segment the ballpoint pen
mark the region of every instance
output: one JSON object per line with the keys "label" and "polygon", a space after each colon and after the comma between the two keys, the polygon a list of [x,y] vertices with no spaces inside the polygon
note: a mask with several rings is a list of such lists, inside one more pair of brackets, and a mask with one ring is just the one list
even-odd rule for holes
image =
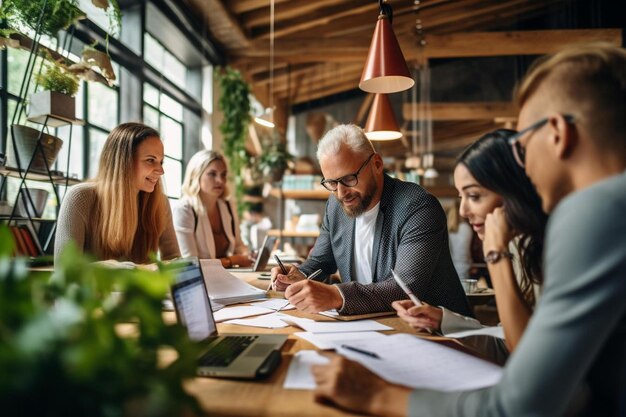
{"label": "ballpoint pen", "polygon": [[[419,299],[414,294],[411,289],[407,286],[395,272],[392,268],[391,272],[393,277],[396,282],[400,287],[408,296],[411,301],[417,306],[421,306],[423,305]],[[425,329],[429,334],[433,334],[433,329],[427,327]]]}
{"label": "ballpoint pen", "polygon": [[321,274],[323,272],[322,269],[318,269],[312,273],[305,279],[310,280],[311,280],[315,278]]}
{"label": "ballpoint pen", "polygon": [[[288,272],[284,265],[277,255],[274,255],[275,258],[280,268],[283,275],[288,275]],[[271,290],[274,280],[270,278],[270,282],[266,291],[267,291]]]}
{"label": "ballpoint pen", "polygon": [[381,359],[380,356],[373,352],[368,351],[350,346],[348,345],[342,344],[341,347],[342,348],[362,354],[376,359]]}

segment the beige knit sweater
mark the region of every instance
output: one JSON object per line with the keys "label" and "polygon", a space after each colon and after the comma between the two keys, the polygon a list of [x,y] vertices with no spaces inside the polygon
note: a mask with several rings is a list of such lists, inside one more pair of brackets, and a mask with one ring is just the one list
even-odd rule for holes
{"label": "beige knit sweater", "polygon": [[[67,193],[62,203],[57,221],[54,251],[54,258],[56,264],[60,254],[64,248],[70,241],[74,241],[79,249],[94,256],[99,260],[104,260],[102,254],[102,248],[98,245],[94,235],[91,217],[95,211],[96,197],[96,185],[92,181],[73,186]],[[172,222],[171,210],[167,204],[167,218],[166,227],[159,240],[160,259],[165,260],[172,259],[180,256],[180,252]],[[148,262],[147,253],[144,262]],[[117,259],[122,261],[127,259]]]}

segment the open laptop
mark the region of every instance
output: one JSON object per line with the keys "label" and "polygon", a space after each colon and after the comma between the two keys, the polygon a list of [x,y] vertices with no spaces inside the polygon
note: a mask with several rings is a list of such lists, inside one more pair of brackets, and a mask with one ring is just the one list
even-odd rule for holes
{"label": "open laptop", "polygon": [[177,281],[171,289],[176,314],[180,323],[187,328],[189,338],[195,341],[207,343],[207,347],[199,359],[197,373],[201,376],[243,378],[255,378],[267,376],[274,370],[279,363],[281,358],[280,349],[289,335],[281,334],[237,334],[219,335],[201,269],[199,265],[192,263],[175,270]]}
{"label": "open laptop", "polygon": [[278,237],[266,235],[262,245],[256,258],[254,266],[251,268],[240,268],[238,267],[232,268],[239,272],[257,272],[265,270],[269,260],[271,252],[273,250]]}

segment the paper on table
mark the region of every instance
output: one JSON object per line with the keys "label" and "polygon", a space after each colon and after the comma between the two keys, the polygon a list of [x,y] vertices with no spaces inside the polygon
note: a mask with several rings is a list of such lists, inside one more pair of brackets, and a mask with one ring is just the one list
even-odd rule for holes
{"label": "paper on table", "polygon": [[274,313],[247,319],[237,319],[225,321],[224,323],[229,324],[234,324],[254,327],[269,328],[283,328],[289,326],[289,325],[280,319],[281,315],[280,313]]}
{"label": "paper on table", "polygon": [[250,304],[254,306],[266,308],[276,311],[279,310],[284,311],[288,310],[295,309],[295,306],[291,305],[288,300],[277,298],[269,299],[265,301],[256,302]]}
{"label": "paper on table", "polygon": [[375,339],[350,342],[350,346],[364,350],[377,353],[381,359],[374,358],[341,348],[337,348],[339,353],[349,358],[357,361],[384,379],[390,382],[414,388],[425,388],[446,391],[466,390],[483,388],[496,384],[502,376],[502,368],[496,365],[478,358],[451,348],[407,334],[397,334],[388,336],[384,339]]}
{"label": "paper on table", "polygon": [[285,389],[292,389],[313,390],[316,386],[314,378],[310,370],[310,366],[318,364],[327,364],[329,359],[312,350],[301,350],[295,354],[291,361],[283,387]]}
{"label": "paper on table", "polygon": [[372,320],[363,320],[347,322],[329,322],[327,321],[321,322],[284,315],[283,320],[290,324],[292,324],[309,332],[318,333],[360,332],[371,331],[392,330],[392,328]]}
{"label": "paper on table", "polygon": [[227,320],[252,316],[268,314],[275,311],[270,309],[254,306],[234,306],[225,308],[215,313],[214,316],[216,322],[221,322]]}
{"label": "paper on table", "polygon": [[355,340],[373,339],[384,338],[388,336],[381,333],[370,331],[366,331],[364,332],[336,333],[322,333],[300,332],[296,332],[295,335],[313,344],[318,348],[323,350],[334,349],[342,344],[346,342],[351,342]]}
{"label": "paper on table", "polygon": [[479,329],[470,330],[452,333],[444,335],[447,337],[456,338],[461,338],[471,336],[480,335],[484,335],[491,336],[502,339],[505,339],[504,331],[502,326],[493,326],[491,327],[483,327]]}
{"label": "paper on table", "polygon": [[200,262],[209,297],[214,301],[225,305],[249,301],[265,297],[266,292],[246,283],[228,272],[224,269],[219,260],[209,259],[202,259]]}

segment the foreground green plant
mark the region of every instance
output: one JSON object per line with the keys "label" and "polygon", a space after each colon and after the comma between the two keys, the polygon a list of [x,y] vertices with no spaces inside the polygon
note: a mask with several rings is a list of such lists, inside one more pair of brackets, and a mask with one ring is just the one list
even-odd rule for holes
{"label": "foreground green plant", "polygon": [[[4,415],[89,416],[161,416],[178,415],[184,410],[197,412],[197,403],[182,389],[182,381],[195,375],[198,346],[188,341],[184,329],[176,324],[167,324],[162,320],[161,303],[169,288],[171,276],[163,266],[160,272],[138,270],[114,270],[95,265],[72,248],[66,250],[54,273],[30,273],[23,262],[9,257],[13,247],[10,232],[3,225],[0,229],[0,407]],[[159,357],[164,351],[178,358],[166,366],[159,363]]]}

